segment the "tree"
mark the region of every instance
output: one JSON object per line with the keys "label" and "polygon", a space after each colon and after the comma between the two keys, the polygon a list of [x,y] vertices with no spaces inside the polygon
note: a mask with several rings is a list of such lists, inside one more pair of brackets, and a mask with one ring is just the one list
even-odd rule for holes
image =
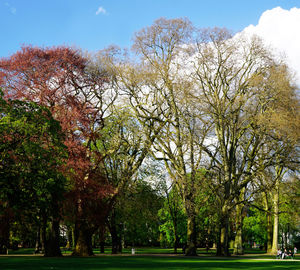
{"label": "tree", "polygon": [[[217,255],[229,255],[228,245],[229,241],[229,217],[234,208],[242,203],[241,194],[254,177],[257,169],[257,157],[261,148],[266,142],[267,134],[269,130],[261,123],[260,119],[267,115],[267,108],[272,100],[277,100],[282,85],[283,77],[287,83],[289,79],[286,73],[282,78],[275,75],[285,66],[281,63],[276,61],[256,37],[248,38],[240,35],[233,38],[227,30],[215,29],[201,31],[196,46],[192,46],[194,52],[192,61],[193,75],[197,86],[192,94],[200,105],[207,119],[211,124],[215,132],[213,136],[216,144],[210,148],[204,147],[205,151],[213,162],[218,178],[212,183],[218,196],[220,205],[220,236]],[[293,88],[289,87],[288,91],[292,92]],[[272,87],[265,87],[267,85]]]}
{"label": "tree", "polygon": [[[76,245],[74,254],[81,256],[92,255],[91,238],[93,233],[103,221],[103,217],[106,208],[105,203],[102,199],[111,192],[101,170],[101,154],[92,150],[92,145],[96,142],[99,129],[103,128],[103,120],[106,110],[115,99],[115,94],[104,87],[107,77],[105,71],[100,67],[95,65],[77,51],[66,47],[48,48],[44,49],[29,47],[25,47],[9,58],[0,60],[0,84],[5,86],[5,94],[6,98],[33,100],[49,108],[54,118],[59,121],[66,136],[65,144],[68,148],[69,155],[67,165],[63,170],[65,176],[69,179],[72,189],[66,198],[70,199],[69,203],[75,204],[75,211],[69,214],[75,223],[75,239]],[[104,211],[99,211],[99,207]]]}
{"label": "tree", "polygon": [[249,241],[249,242],[258,244],[261,246],[263,246],[266,240],[266,231],[267,233],[266,226],[266,220],[263,212],[260,211],[256,208],[250,208],[247,214],[248,216],[244,218],[243,227],[245,241]]}
{"label": "tree", "polygon": [[281,246],[286,248],[290,248],[297,245],[297,234],[299,234],[299,230],[300,218],[298,208],[299,210],[299,178],[295,177],[295,174],[291,174],[281,183],[280,188],[280,194],[279,215],[280,213],[279,220],[279,237]]}
{"label": "tree", "polygon": [[[140,130],[140,125],[130,109],[126,106],[112,106],[110,110],[111,115],[105,118],[104,123],[105,127],[99,132],[99,138],[94,146],[103,157],[103,174],[105,175],[108,182],[113,189],[113,194],[107,201],[109,208],[107,219],[107,224],[111,234],[112,240],[112,253],[114,254],[122,250],[121,240],[120,236],[122,228],[118,228],[116,220],[118,213],[120,210],[118,206],[120,204],[119,200],[123,200],[127,196],[128,188],[132,185],[133,180],[137,177],[138,172],[148,154],[151,143]],[[123,225],[126,221],[122,221]]]}
{"label": "tree", "polygon": [[112,60],[113,68],[116,74],[116,82],[121,91],[126,94],[140,124],[144,128],[145,134],[153,142],[152,153],[165,162],[169,174],[178,187],[181,193],[188,219],[187,255],[196,255],[196,227],[195,220],[196,216],[194,199],[193,195],[196,188],[195,172],[200,165],[201,150],[198,146],[203,137],[202,133],[206,133],[209,126],[200,125],[201,120],[194,118],[196,112],[186,103],[188,95],[184,94],[190,90],[190,81],[182,75],[182,68],[184,64],[177,61],[186,52],[182,49],[192,33],[192,26],[188,20],[180,19],[169,20],[162,18],[154,22],[152,26],[141,30],[135,35],[133,48],[139,57],[139,64],[132,64],[128,59],[116,61]]}
{"label": "tree", "polygon": [[257,185],[257,191],[254,195],[253,202],[249,205],[253,206],[262,212],[266,217],[266,242],[265,246],[267,253],[271,253],[272,248],[273,226],[272,222],[273,220],[273,211],[272,194],[272,190],[274,187],[274,182],[272,177],[272,173],[270,172],[270,168],[265,168],[261,173],[257,175],[256,180],[252,185]]}
{"label": "tree", "polygon": [[276,98],[270,99],[266,102],[268,106],[265,111],[265,112],[259,119],[261,125],[266,128],[270,139],[265,143],[269,151],[268,156],[272,167],[271,171],[273,178],[274,186],[272,190],[272,197],[274,221],[273,228],[273,236],[272,249],[268,251],[276,254],[278,247],[279,221],[280,186],[283,181],[284,183],[284,175],[289,171],[297,171],[299,167],[299,140],[300,128],[299,121],[300,107],[299,98],[296,93],[297,87],[293,84],[293,80],[287,66],[283,64],[278,66],[273,66],[267,81],[260,78],[259,82],[262,88],[268,93],[271,91],[276,94]]}
{"label": "tree", "polygon": [[152,184],[147,181],[147,178],[140,178],[141,174],[135,181],[131,183],[126,192],[119,197],[118,202],[115,209],[116,209],[120,226],[119,235],[125,245],[129,245],[133,247],[138,246],[154,246],[158,245],[159,233],[158,225],[159,223],[158,211],[162,206],[163,200],[158,191]]}
{"label": "tree", "polygon": [[[170,186],[170,190],[166,189],[165,190],[166,199],[165,197],[164,207],[159,210],[158,214],[160,219],[162,223],[159,227],[160,232],[163,236],[162,237],[161,242],[166,242],[174,247],[174,253],[176,254],[180,243],[183,244],[186,242],[186,217],[180,195],[177,189],[176,185]],[[166,241],[163,239],[166,238]]]}
{"label": "tree", "polygon": [[12,220],[18,220],[22,216],[26,216],[33,219],[37,223],[36,216],[40,216],[42,223],[47,224],[49,220],[51,225],[48,236],[44,232],[45,248],[45,256],[57,256],[61,255],[59,245],[59,230],[60,210],[65,189],[66,180],[60,171],[63,164],[67,157],[66,148],[63,144],[64,137],[59,123],[52,118],[51,113],[47,109],[32,102],[18,101],[5,101],[1,91],[0,96],[0,183],[1,190],[0,197],[0,214],[3,219],[1,223],[6,225],[6,238],[4,243],[1,243],[1,248],[8,245],[9,226]]}

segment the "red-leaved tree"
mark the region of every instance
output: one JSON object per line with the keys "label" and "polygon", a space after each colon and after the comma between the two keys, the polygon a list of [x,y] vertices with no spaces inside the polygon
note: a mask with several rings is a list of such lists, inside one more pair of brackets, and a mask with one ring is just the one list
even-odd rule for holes
{"label": "red-leaved tree", "polygon": [[[54,118],[59,121],[66,136],[65,144],[68,149],[69,157],[66,165],[63,169],[65,177],[69,179],[69,189],[65,197],[65,216],[75,224],[75,244],[74,255],[81,256],[92,255],[91,239],[93,234],[99,227],[104,220],[107,210],[105,199],[112,191],[101,171],[103,159],[100,153],[92,149],[99,135],[99,129],[103,128],[104,123],[103,119],[109,106],[114,102],[115,96],[110,90],[105,88],[108,78],[105,71],[100,67],[93,65],[76,50],[66,47],[45,48],[23,47],[20,51],[11,56],[0,61],[0,84],[5,90],[5,98],[27,100],[34,101],[49,108]],[[60,255],[50,250],[57,250],[58,241],[54,241],[56,246],[50,249],[47,256]]]}

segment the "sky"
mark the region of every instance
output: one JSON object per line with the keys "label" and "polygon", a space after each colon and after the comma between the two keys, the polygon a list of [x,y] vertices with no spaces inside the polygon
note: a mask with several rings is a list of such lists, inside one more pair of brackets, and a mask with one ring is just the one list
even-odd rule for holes
{"label": "sky", "polygon": [[133,34],[143,28],[151,25],[153,21],[161,17],[170,18],[187,17],[196,27],[226,27],[234,32],[245,31],[261,35],[268,43],[284,52],[293,69],[300,71],[300,0],[0,0],[0,26],[1,32],[0,57],[8,57],[17,51],[24,45],[29,45],[45,47],[64,45],[71,46],[92,52],[99,50],[114,44],[122,48],[131,46]]}

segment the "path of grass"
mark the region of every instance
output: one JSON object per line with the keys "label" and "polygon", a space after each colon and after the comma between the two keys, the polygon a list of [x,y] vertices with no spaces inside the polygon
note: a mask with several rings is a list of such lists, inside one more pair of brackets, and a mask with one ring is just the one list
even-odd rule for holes
{"label": "path of grass", "polygon": [[300,261],[284,260],[269,260],[245,259],[228,258],[230,259],[210,258],[201,257],[195,258],[162,256],[98,256],[90,258],[76,258],[72,257],[54,258],[46,258],[38,256],[0,256],[0,270],[37,270],[35,269],[43,270],[97,270],[102,269],[115,270],[146,269],[164,270],[171,269],[169,270],[202,269],[200,270],[214,269],[218,270],[225,269],[269,270],[270,269],[275,270],[288,269],[293,270],[300,269]]}

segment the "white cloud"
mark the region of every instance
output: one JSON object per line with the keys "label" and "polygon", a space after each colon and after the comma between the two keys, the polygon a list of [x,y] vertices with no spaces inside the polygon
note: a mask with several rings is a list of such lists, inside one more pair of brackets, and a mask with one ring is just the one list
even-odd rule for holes
{"label": "white cloud", "polygon": [[281,7],[277,7],[270,10],[265,11],[261,16],[257,25],[251,25],[247,27],[242,31],[248,34],[255,34],[261,37],[265,41],[266,45],[270,46],[276,50],[279,54],[284,54],[288,63],[292,70],[296,72],[298,85],[300,85],[300,37],[299,33],[300,25],[300,8],[292,8],[289,10],[282,9]]}
{"label": "white cloud", "polygon": [[107,12],[101,5],[96,12],[96,15],[103,14],[107,14]]}

